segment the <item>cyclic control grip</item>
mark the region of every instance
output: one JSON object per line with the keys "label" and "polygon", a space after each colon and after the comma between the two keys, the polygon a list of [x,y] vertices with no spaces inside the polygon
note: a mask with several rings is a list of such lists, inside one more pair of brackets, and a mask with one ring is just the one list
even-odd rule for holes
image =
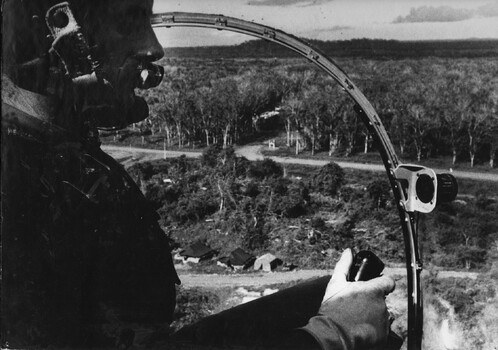
{"label": "cyclic control grip", "polygon": [[[380,276],[385,266],[383,262],[371,251],[363,250],[354,255],[353,262],[348,274],[348,280],[352,282],[362,281],[366,281]],[[403,343],[403,339],[391,330],[390,331],[388,337],[387,345],[386,349],[395,350],[399,350]]]}

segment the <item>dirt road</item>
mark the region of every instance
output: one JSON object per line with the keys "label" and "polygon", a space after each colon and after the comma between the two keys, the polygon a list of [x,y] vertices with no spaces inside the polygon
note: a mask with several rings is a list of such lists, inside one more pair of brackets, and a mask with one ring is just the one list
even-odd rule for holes
{"label": "dirt road", "polygon": [[[209,274],[191,274],[184,270],[178,269],[179,276],[183,286],[187,288],[198,287],[212,288],[233,287],[263,287],[276,284],[288,283],[294,281],[305,280],[332,274],[331,271],[323,270],[300,270],[288,272],[256,273],[246,274],[231,274],[227,275]],[[439,278],[445,278],[452,277],[476,279],[478,274],[473,272],[447,271],[441,271],[437,274]],[[392,277],[398,279],[407,274],[405,268],[385,268],[384,274]],[[423,275],[428,274],[428,271],[424,271]]]}
{"label": "dirt road", "polygon": [[[176,157],[183,155],[187,157],[197,158],[201,156],[201,152],[193,152],[167,151],[130,147],[126,147],[105,145],[101,148],[123,164],[125,168],[129,167],[137,162]],[[483,173],[459,171],[456,170],[451,173],[457,178],[462,178],[498,182],[498,173]],[[330,161],[322,160],[307,159],[280,157],[268,157],[279,163],[286,164],[298,164],[316,166],[323,166]],[[250,145],[236,149],[237,154],[245,157],[250,160],[259,160],[264,158],[260,151],[263,146],[259,145]],[[344,168],[348,168],[371,171],[385,171],[384,165],[375,164],[368,164],[340,161],[336,164]],[[437,173],[441,173],[448,172],[448,169],[432,169]]]}

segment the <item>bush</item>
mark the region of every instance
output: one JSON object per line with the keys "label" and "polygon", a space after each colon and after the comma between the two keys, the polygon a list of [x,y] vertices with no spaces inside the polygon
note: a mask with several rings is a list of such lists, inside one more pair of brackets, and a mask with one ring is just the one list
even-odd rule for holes
{"label": "bush", "polygon": [[151,178],[155,173],[154,169],[151,163],[149,162],[145,162],[141,163],[138,163],[132,166],[129,170],[130,175],[135,178],[139,178],[143,180],[150,180]]}
{"label": "bush", "polygon": [[345,175],[344,171],[337,163],[331,162],[321,168],[317,174],[313,176],[312,183],[312,187],[313,191],[328,195],[335,196],[338,192],[344,183],[344,179]]}
{"label": "bush", "polygon": [[225,175],[230,174],[236,177],[246,176],[250,163],[245,157],[239,157],[235,154],[235,150],[231,146],[223,150],[220,145],[212,145],[204,151],[201,157],[201,163],[205,166],[216,169],[217,172]]}
{"label": "bush", "polygon": [[270,203],[271,203],[271,209],[275,214],[290,218],[296,218],[305,214],[306,214],[310,198],[307,186],[300,182],[298,183],[291,183],[288,188],[276,186],[272,187],[274,190]]}
{"label": "bush", "polygon": [[278,178],[283,176],[283,170],[282,166],[277,163],[269,158],[265,158],[264,160],[255,162],[249,167],[248,174],[251,178],[262,179],[271,178],[273,177]]}
{"label": "bush", "polygon": [[204,150],[201,157],[201,161],[204,166],[207,166],[213,168],[217,166],[218,162],[218,158],[220,153],[222,149],[220,145],[216,144],[210,146]]}
{"label": "bush", "polygon": [[147,185],[145,191],[145,198],[151,202],[158,208],[166,203],[168,204],[176,202],[178,200],[182,193],[179,187],[175,185],[161,185],[152,183]]}
{"label": "bush", "polygon": [[257,183],[253,181],[250,181],[246,186],[244,193],[244,195],[254,198],[258,196],[260,193],[259,187]]}
{"label": "bush", "polygon": [[179,223],[184,223],[188,221],[196,221],[200,220],[209,215],[215,213],[218,207],[218,203],[215,201],[211,195],[205,192],[198,192],[197,194],[186,197],[181,197],[179,201],[175,205],[170,215],[173,220]]}
{"label": "bush", "polygon": [[387,201],[390,197],[390,193],[391,189],[389,183],[384,180],[375,180],[371,182],[367,185],[367,190],[372,201],[372,207],[378,209],[387,207],[386,206]]}
{"label": "bush", "polygon": [[325,222],[322,218],[318,216],[314,216],[311,220],[311,226],[312,228],[320,230],[321,229],[324,227],[325,227]]}

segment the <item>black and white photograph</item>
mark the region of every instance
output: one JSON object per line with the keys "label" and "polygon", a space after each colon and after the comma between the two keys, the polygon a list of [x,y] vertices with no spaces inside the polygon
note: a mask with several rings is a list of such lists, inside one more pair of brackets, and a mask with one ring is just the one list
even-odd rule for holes
{"label": "black and white photograph", "polygon": [[2,0],[2,43],[0,349],[147,349],[498,350],[498,0]]}

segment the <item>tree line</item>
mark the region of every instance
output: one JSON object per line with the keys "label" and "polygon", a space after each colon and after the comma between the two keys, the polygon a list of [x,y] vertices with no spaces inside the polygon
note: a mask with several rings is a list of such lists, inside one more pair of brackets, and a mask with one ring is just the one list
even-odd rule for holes
{"label": "tree line", "polygon": [[[391,59],[410,58],[435,57],[461,58],[466,57],[496,57],[498,53],[498,40],[456,40],[424,41],[405,41],[374,39],[359,39],[332,41],[326,41],[301,38],[306,41],[329,57],[353,57]],[[249,40],[238,45],[222,46],[188,47],[165,48],[165,55],[169,57],[188,57],[215,58],[219,57],[230,58],[261,58],[276,57],[281,58],[298,57],[297,53],[287,48],[266,40]]]}
{"label": "tree line", "polygon": [[[330,155],[350,156],[358,152],[369,152],[373,146],[371,136],[353,111],[353,101],[333,80],[301,59],[273,60],[182,59],[164,59],[165,78],[159,87],[144,93],[151,109],[150,117],[138,126],[154,134],[162,134],[167,146],[187,147],[195,144],[206,145],[219,144],[225,148],[230,145],[250,141],[267,127],[270,116],[267,112],[276,110],[278,124],[285,128],[288,147],[295,147],[297,152],[305,148],[312,152],[326,152]],[[416,159],[451,156],[453,164],[468,161],[472,167],[477,160],[488,162],[490,167],[494,167],[498,146],[498,76],[498,61],[486,58],[466,59],[427,58],[420,60],[387,60],[343,59],[339,63],[374,105],[402,157]]]}

